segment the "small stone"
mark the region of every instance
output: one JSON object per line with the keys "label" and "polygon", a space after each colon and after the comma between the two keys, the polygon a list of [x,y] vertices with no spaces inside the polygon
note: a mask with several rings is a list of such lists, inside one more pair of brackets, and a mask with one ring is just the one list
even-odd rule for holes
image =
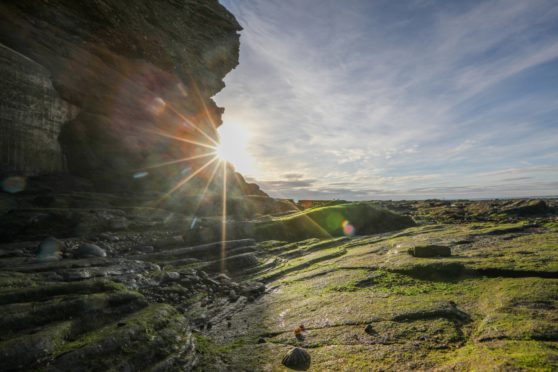
{"label": "small stone", "polygon": [[79,270],[75,271],[71,271],[64,274],[64,278],[69,281],[76,281],[81,280],[88,279],[92,277],[92,275],[89,271],[85,270]]}
{"label": "small stone", "polygon": [[367,334],[372,335],[377,334],[377,333],[374,329],[371,324],[368,324],[365,328],[364,330]]}
{"label": "small stone", "polygon": [[37,249],[37,259],[41,261],[56,261],[61,259],[63,246],[63,242],[53,237],[50,237],[43,240],[39,245]]}
{"label": "small stone", "polygon": [[220,285],[220,283],[210,278],[208,278],[204,281],[210,285],[214,287],[219,287]]}
{"label": "small stone", "polygon": [[199,277],[200,277],[205,280],[207,280],[209,278],[207,273],[204,271],[199,271],[198,273]]}
{"label": "small stone", "polygon": [[100,235],[99,233],[98,239],[112,242],[116,242],[120,240],[118,236],[107,233],[101,233]]}
{"label": "small stone", "polygon": [[311,362],[311,358],[309,354],[303,348],[295,347],[288,352],[282,360],[282,364],[287,367],[295,370],[304,371],[309,369]]}
{"label": "small stone", "polygon": [[241,293],[247,296],[248,297],[257,297],[265,292],[265,284],[264,284],[260,282],[255,282],[253,283],[247,284],[241,287]]}
{"label": "small stone", "polygon": [[228,294],[229,300],[233,302],[237,300],[239,296],[238,295],[235,291],[231,289]]}
{"label": "small stone", "polygon": [[166,275],[166,279],[170,281],[175,281],[180,279],[180,273],[176,272],[167,272]]}
{"label": "small stone", "polygon": [[79,247],[74,254],[76,258],[99,257],[106,257],[107,255],[105,250],[94,244],[86,243],[79,246]]}
{"label": "small stone", "polygon": [[230,277],[223,273],[220,274],[216,276],[216,278],[218,281],[227,283],[232,281]]}
{"label": "small stone", "polygon": [[145,253],[151,253],[155,251],[155,250],[154,246],[144,245],[140,245],[133,248],[132,247],[132,251],[135,251]]}

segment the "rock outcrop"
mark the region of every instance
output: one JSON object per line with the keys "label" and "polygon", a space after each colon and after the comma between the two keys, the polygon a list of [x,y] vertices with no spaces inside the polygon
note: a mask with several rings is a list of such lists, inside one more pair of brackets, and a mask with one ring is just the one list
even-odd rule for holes
{"label": "rock outcrop", "polygon": [[[33,127],[34,135],[23,134],[17,148],[10,150],[16,160],[9,170],[47,173],[64,168],[60,146],[72,174],[89,178],[101,189],[129,188],[134,172],[156,164],[210,153],[217,139],[216,127],[220,125],[222,111],[210,98],[225,86],[221,79],[238,63],[239,33],[240,27],[232,15],[216,1],[136,1],[132,4],[124,1],[70,2],[59,1],[9,1],[0,3],[0,41],[4,55],[10,55],[2,74],[13,78],[5,88],[19,97],[3,96],[3,107],[20,99],[21,104],[13,109],[26,116],[12,120],[17,112],[3,119],[3,139],[12,143],[15,136],[25,130],[18,122],[26,122]],[[149,171],[149,176],[158,185],[162,177],[173,175],[179,170],[198,168],[206,158],[169,167]],[[72,121],[66,101],[78,108],[79,112]],[[30,156],[32,146],[38,154],[41,150],[49,156]],[[8,146],[2,146],[2,152],[8,152]],[[61,129],[60,142],[56,139]]]}
{"label": "rock outcrop", "polygon": [[72,118],[72,106],[61,98],[52,85],[49,72],[45,68],[21,54],[3,45],[0,45],[0,110],[0,169],[4,172],[21,172],[27,174],[51,173],[65,170],[65,162],[58,139],[62,126]]}
{"label": "rock outcrop", "polygon": [[[247,267],[255,269],[260,265],[253,240],[212,244],[213,249],[199,257],[187,241],[199,224],[276,211],[279,204],[214,156],[222,110],[210,98],[224,87],[223,77],[238,64],[239,26],[233,16],[216,0],[95,1],[27,0],[0,2],[0,286],[0,307],[4,315],[0,323],[0,356],[3,370],[154,370],[177,371],[192,370],[198,358],[194,333],[222,323],[266,291],[262,283],[243,280],[236,275]],[[228,205],[223,209],[225,174]],[[220,234],[210,237],[212,241],[226,238]],[[228,249],[224,258],[221,247]]]}
{"label": "rock outcrop", "polygon": [[[232,15],[216,0],[200,0],[116,1],[74,2],[62,0],[42,1],[4,1],[0,5],[0,71],[2,78],[0,129],[0,178],[8,176],[35,176],[24,186],[53,192],[80,191],[86,190],[115,193],[147,192],[158,206],[187,214],[216,215],[221,213],[223,165],[215,156],[215,147],[218,143],[217,127],[221,125],[222,109],[210,98],[224,87],[223,77],[238,64],[240,26]],[[230,212],[237,217],[293,208],[273,201],[257,185],[248,183],[229,166],[227,186]],[[21,191],[21,179],[15,179],[19,184],[7,191]],[[143,195],[136,205],[145,203]],[[79,185],[79,190],[68,185]]]}
{"label": "rock outcrop", "polygon": [[[51,237],[39,242],[0,243],[0,309],[4,312],[0,324],[0,356],[4,371],[40,369],[66,371],[83,370],[101,371],[113,368],[132,371],[147,370],[183,371],[192,369],[198,358],[192,330],[199,332],[221,324],[264,293],[265,287],[261,282],[239,281],[224,274],[211,274],[214,261],[220,256],[220,243],[196,247],[181,248],[181,240],[162,237],[160,232],[140,236],[127,233],[113,234],[107,232],[93,236],[87,241],[80,239],[58,239]],[[254,240],[247,240],[225,242],[232,260],[238,252],[256,248]],[[232,273],[234,269],[227,261],[224,269]]]}

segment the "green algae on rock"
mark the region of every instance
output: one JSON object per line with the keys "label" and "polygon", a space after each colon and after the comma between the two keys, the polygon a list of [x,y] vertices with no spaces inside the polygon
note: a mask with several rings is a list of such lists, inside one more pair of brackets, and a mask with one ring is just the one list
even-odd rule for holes
{"label": "green algae on rock", "polygon": [[361,203],[352,203],[321,207],[308,209],[279,217],[272,218],[271,221],[264,221],[254,224],[250,231],[259,241],[277,239],[289,241],[298,241],[310,238],[318,238],[325,239],[340,236],[365,235],[397,230],[416,225],[410,217],[398,214],[384,209],[379,209],[371,203]]}

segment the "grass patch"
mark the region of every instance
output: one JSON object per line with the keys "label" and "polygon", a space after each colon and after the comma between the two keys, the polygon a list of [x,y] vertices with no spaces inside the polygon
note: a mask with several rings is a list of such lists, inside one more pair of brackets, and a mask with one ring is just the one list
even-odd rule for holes
{"label": "grass patch", "polygon": [[348,292],[363,290],[371,290],[375,292],[386,293],[396,295],[411,296],[434,293],[449,293],[455,291],[457,288],[462,289],[467,286],[467,280],[459,282],[443,281],[435,281],[416,279],[409,276],[383,270],[376,270],[369,276],[359,280],[354,280],[341,284],[328,285],[327,290],[331,291]]}

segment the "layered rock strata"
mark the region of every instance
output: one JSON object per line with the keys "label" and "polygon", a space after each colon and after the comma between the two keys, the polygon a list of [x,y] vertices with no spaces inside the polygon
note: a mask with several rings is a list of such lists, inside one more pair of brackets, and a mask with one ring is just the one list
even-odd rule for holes
{"label": "layered rock strata", "polygon": [[[211,97],[224,87],[223,77],[238,64],[240,26],[229,12],[216,1],[136,1],[132,3],[121,1],[73,2],[59,0],[47,1],[4,1],[0,6],[0,40],[3,58],[2,79],[7,86],[2,100],[2,172],[17,171],[25,174],[42,173],[64,170],[66,164],[72,174],[90,179],[98,190],[120,190],[138,186],[170,189],[176,183],[176,179],[195,172],[209,160],[218,140],[216,129],[221,123],[222,108],[217,107]],[[70,115],[66,101],[77,107],[77,116]],[[208,166],[197,178],[208,178],[213,168]],[[240,188],[246,191],[251,188],[241,179]],[[199,192],[201,186],[193,184],[194,194]],[[151,168],[164,162],[167,166]]]}

